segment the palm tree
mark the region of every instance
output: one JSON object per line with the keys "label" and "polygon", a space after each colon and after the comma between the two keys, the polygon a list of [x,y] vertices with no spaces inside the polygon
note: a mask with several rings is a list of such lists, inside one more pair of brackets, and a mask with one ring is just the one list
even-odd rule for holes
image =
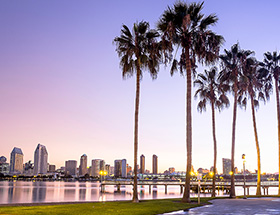
{"label": "palm tree", "polygon": [[239,87],[238,98],[238,102],[240,106],[246,108],[247,102],[250,98],[251,104],[252,116],[254,132],[256,146],[257,152],[258,173],[257,180],[257,188],[256,195],[261,195],[261,173],[260,150],[258,137],[256,121],[255,110],[259,105],[259,100],[263,100],[265,102],[266,99],[269,98],[269,94],[264,88],[265,86],[262,77],[257,69],[258,64],[255,58],[250,58],[245,59],[240,75]]}
{"label": "palm tree", "polygon": [[[280,172],[280,111],[279,92],[280,64],[280,55],[279,53],[278,55],[276,51],[272,53],[267,51],[264,55],[264,59],[262,63],[259,64],[262,66],[262,72],[267,81],[266,80],[267,88],[271,88],[272,86],[271,80],[274,79],[276,96],[276,98],[277,116],[278,124],[278,138],[279,164],[278,162],[279,168],[279,174]],[[280,173],[279,176],[278,195],[280,195]]]}
{"label": "palm tree", "polygon": [[[185,188],[182,200],[182,202],[190,202],[190,182],[191,174],[192,152],[192,120],[191,107],[192,93],[191,95],[192,87],[192,70],[195,71],[196,60],[201,63],[209,64],[214,62],[217,58],[220,46],[223,41],[223,37],[212,32],[209,28],[217,23],[218,19],[214,14],[206,16],[201,13],[204,3],[192,3],[188,4],[184,2],[178,1],[172,7],[168,7],[163,13],[158,23],[158,29],[162,34],[161,39],[161,43],[165,58],[165,63],[172,61],[171,71],[171,75],[178,70],[178,65],[180,68],[180,73],[186,75],[186,82],[187,86],[186,93],[186,138],[187,158],[186,177]],[[174,46],[176,47],[176,52],[179,51],[181,52],[179,61],[172,57]]]}
{"label": "palm tree", "polygon": [[215,108],[218,108],[219,112],[224,106],[228,107],[229,105],[229,101],[225,93],[228,89],[228,85],[222,84],[224,83],[219,83],[217,71],[217,67],[213,67],[210,71],[205,70],[203,74],[198,74],[198,78],[194,81],[194,85],[199,87],[198,88],[195,93],[195,99],[199,94],[200,100],[197,107],[200,112],[205,111],[206,111],[206,104],[210,102],[212,113],[212,130],[213,134],[214,152],[214,163],[212,191],[212,197],[215,197],[215,191],[216,171],[217,149],[216,133],[215,118]]}
{"label": "palm tree", "polygon": [[134,23],[132,33],[126,25],[122,25],[121,35],[115,38],[114,42],[116,45],[116,50],[120,58],[120,67],[122,68],[122,72],[123,78],[130,77],[136,72],[136,87],[135,110],[134,133],[134,177],[133,198],[132,202],[139,202],[138,198],[137,185],[137,164],[138,142],[138,122],[139,108],[140,86],[140,81],[143,74],[143,70],[148,70],[152,78],[155,79],[157,76],[160,60],[159,46],[156,40],[159,35],[155,30],[149,30],[149,22],[142,21],[138,23]]}
{"label": "palm tree", "polygon": [[[232,137],[231,158],[231,172],[234,173],[234,167],[235,145],[235,138],[236,124],[237,108],[238,86],[239,78],[240,74],[240,70],[245,59],[252,54],[252,52],[248,50],[241,50],[238,43],[232,46],[230,50],[224,50],[225,54],[224,54],[220,56],[221,62],[221,67],[223,68],[221,72],[221,78],[220,76],[221,81],[230,84],[234,97],[233,111],[232,132]],[[231,174],[231,185],[230,196],[231,198],[235,198],[235,183],[234,174]]]}

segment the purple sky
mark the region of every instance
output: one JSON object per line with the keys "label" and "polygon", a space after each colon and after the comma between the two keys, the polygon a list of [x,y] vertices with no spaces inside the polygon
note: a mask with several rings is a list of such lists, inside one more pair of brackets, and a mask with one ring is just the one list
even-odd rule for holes
{"label": "purple sky", "polygon": [[[49,163],[63,167],[65,160],[72,159],[78,160],[82,154],[87,153],[89,159],[101,158],[113,166],[114,159],[127,158],[129,165],[133,164],[133,134],[135,86],[135,77],[124,81],[119,66],[119,60],[112,42],[115,37],[120,35],[121,24],[125,24],[131,27],[134,22],[144,20],[150,22],[151,27],[155,27],[157,21],[167,5],[172,5],[174,1],[155,0],[151,1],[74,1],[70,0],[50,1],[27,0],[29,1],[3,0],[0,7],[0,24],[1,28],[0,41],[0,128],[1,132],[0,139],[1,147],[0,154],[9,158],[14,145],[23,149],[24,161],[33,160],[33,153],[38,143],[46,145],[49,155]],[[162,67],[159,73],[158,79],[153,82],[147,73],[141,84],[139,147],[139,156],[143,153],[146,157],[146,168],[151,169],[152,154],[158,154],[160,172],[171,167],[184,171],[186,163],[185,128],[185,79],[178,74],[171,78],[168,69]],[[212,29],[225,37],[226,41],[223,48],[227,49],[238,41],[243,49],[255,50],[257,59],[262,60],[264,52],[277,50],[280,46],[279,10],[280,1],[243,1],[239,0],[227,1],[210,0],[205,2],[204,14],[217,13],[220,22]],[[278,152],[275,98],[273,93],[270,101],[265,106],[261,105],[257,113],[257,123],[260,141],[262,168],[262,172],[278,172]],[[213,149],[210,111],[201,114],[196,111],[197,101],[193,101],[193,164],[195,169],[201,167],[209,169],[213,162]],[[236,166],[240,169],[242,165],[241,156],[244,152],[247,156],[247,167],[251,170],[256,169],[257,162],[250,107],[246,111],[238,109],[236,143]],[[222,171],[222,158],[230,158],[232,111],[231,107],[217,115],[218,165],[218,171]],[[203,70],[199,67],[198,72]]]}

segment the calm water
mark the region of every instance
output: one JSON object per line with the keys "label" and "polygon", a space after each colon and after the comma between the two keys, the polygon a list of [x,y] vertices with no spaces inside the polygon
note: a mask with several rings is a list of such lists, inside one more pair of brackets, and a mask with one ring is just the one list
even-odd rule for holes
{"label": "calm water", "polygon": [[[59,181],[53,182],[41,182],[37,181],[35,182],[13,181],[15,182],[7,181],[0,181],[0,204],[25,203],[52,202],[63,202],[86,201],[102,201],[125,200],[132,200],[132,186],[122,186],[119,193],[115,186],[106,186],[105,193],[100,192],[100,182],[63,182]],[[149,194],[149,186],[139,187],[139,193],[140,199],[174,198],[178,197],[178,198],[182,197],[179,186],[168,186],[168,191],[166,195],[164,186],[154,186]],[[236,195],[242,195],[244,190],[240,187],[236,187]],[[277,194],[277,188],[269,188],[269,194]],[[250,190],[250,194],[256,193],[254,188]],[[209,196],[209,194],[201,194],[201,196]],[[224,195],[221,191],[218,195]],[[197,196],[196,194],[192,194],[192,196]]]}

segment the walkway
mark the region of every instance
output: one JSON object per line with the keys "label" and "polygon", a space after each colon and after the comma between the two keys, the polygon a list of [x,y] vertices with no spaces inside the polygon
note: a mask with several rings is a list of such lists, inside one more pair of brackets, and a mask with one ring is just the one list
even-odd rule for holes
{"label": "walkway", "polygon": [[242,199],[217,199],[210,201],[214,204],[195,208],[191,209],[187,212],[181,211],[171,213],[163,214],[166,215],[222,215],[276,215],[280,215],[280,198],[251,198],[246,200]]}

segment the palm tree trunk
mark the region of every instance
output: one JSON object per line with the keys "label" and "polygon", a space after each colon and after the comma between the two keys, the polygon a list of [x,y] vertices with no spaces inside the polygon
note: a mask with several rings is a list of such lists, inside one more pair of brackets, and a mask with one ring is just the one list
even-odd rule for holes
{"label": "palm tree trunk", "polygon": [[216,168],[217,152],[217,146],[215,126],[215,111],[214,102],[211,102],[212,110],[212,127],[213,135],[214,151],[214,163],[213,168],[214,166],[213,175],[212,192],[212,197],[215,197],[215,193],[216,187],[215,188],[216,174]]}
{"label": "palm tree trunk", "polygon": [[133,193],[133,197],[132,201],[135,202],[139,202],[138,198],[137,183],[137,170],[138,144],[138,126],[139,108],[140,90],[140,69],[138,65],[137,67],[137,74],[136,85],[136,89],[135,108],[135,115],[134,139],[134,178]]}
{"label": "palm tree trunk", "polygon": [[278,195],[280,195],[280,108],[279,99],[278,82],[277,80],[274,76],[275,84],[276,98],[277,112],[278,128],[278,149],[279,157],[278,155],[279,163],[279,173],[278,182],[279,180],[278,185],[279,183],[278,188]]}
{"label": "palm tree trunk", "polygon": [[232,133],[232,141],[231,158],[231,173],[232,171],[231,179],[231,183],[230,198],[234,198],[236,197],[235,192],[235,187],[234,170],[234,165],[235,147],[235,138],[236,124],[237,106],[237,84],[235,81],[234,86],[234,99],[233,116]]}
{"label": "palm tree trunk", "polygon": [[191,110],[191,106],[192,94],[191,96],[192,89],[191,64],[189,54],[189,49],[187,46],[185,50],[186,54],[186,69],[187,75],[186,73],[187,78],[186,82],[187,86],[186,99],[186,138],[187,158],[186,177],[184,193],[183,195],[182,202],[191,202],[190,197],[190,181],[191,173],[192,153],[192,121]]}
{"label": "palm tree trunk", "polygon": [[261,182],[261,172],[260,155],[260,151],[258,138],[257,131],[256,122],[255,111],[254,104],[254,100],[252,95],[250,95],[251,99],[251,105],[252,113],[253,123],[255,139],[257,152],[258,168],[257,186],[256,196],[257,195],[261,195],[261,186],[260,188]]}

